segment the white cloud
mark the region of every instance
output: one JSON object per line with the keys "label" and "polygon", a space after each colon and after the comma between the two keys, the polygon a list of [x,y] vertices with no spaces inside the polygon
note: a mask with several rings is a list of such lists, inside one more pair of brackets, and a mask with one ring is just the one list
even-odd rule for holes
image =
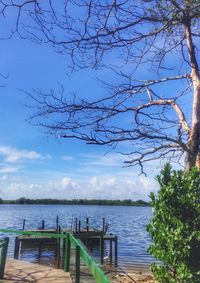
{"label": "white cloud", "polygon": [[[16,199],[21,197],[32,198],[43,198],[43,194],[42,193],[43,189],[43,185],[41,184],[34,184],[32,183],[28,184],[21,182],[13,182],[3,188],[1,187],[1,198],[6,199]],[[48,194],[48,190],[46,193],[46,197],[48,197],[47,194]]]}
{"label": "white cloud", "polygon": [[4,175],[0,176],[0,183],[1,181],[5,181],[9,178],[8,177],[7,175]]}
{"label": "white cloud", "polygon": [[75,198],[80,199],[86,198],[87,199],[128,199],[137,200],[139,199],[148,200],[148,197],[151,191],[156,191],[158,187],[156,183],[153,179],[148,179],[142,176],[137,178],[132,178],[119,176],[109,175],[93,176],[83,180],[79,180],[72,178],[64,177],[59,180],[43,184],[37,183],[26,183],[22,181],[11,182],[10,184],[6,185],[1,184],[1,198],[14,199],[21,197],[34,198],[46,198],[71,199]]}
{"label": "white cloud", "polygon": [[13,173],[17,172],[19,169],[18,167],[9,166],[5,166],[1,168],[0,169],[0,174],[4,174]]}
{"label": "white cloud", "polygon": [[44,156],[39,153],[35,152],[37,151],[19,150],[18,149],[8,146],[0,146],[0,155],[4,157],[4,161],[9,163],[13,163],[17,162],[21,160],[27,160],[42,159],[46,159],[51,157],[49,156]]}
{"label": "white cloud", "polygon": [[123,162],[126,160],[126,156],[123,155],[119,153],[110,153],[102,156],[103,155],[93,154],[82,154],[81,157],[83,157],[84,161],[82,163],[88,166],[107,167],[119,167],[123,166]]}
{"label": "white cloud", "polygon": [[63,177],[59,183],[58,181],[58,185],[56,182],[55,186],[56,188],[60,188],[63,191],[67,190],[70,191],[68,190],[72,191],[77,189],[78,188],[80,189],[79,183],[77,181],[73,180],[72,179],[68,177],[64,177],[64,179]]}
{"label": "white cloud", "polygon": [[140,199],[148,200],[148,197],[151,191],[155,191],[157,189],[157,185],[154,180],[144,177],[144,176],[132,178],[124,176],[119,176],[109,175],[107,176],[100,176],[92,177],[88,182],[87,187],[90,191],[94,198],[107,199],[131,199],[135,200]]}
{"label": "white cloud", "polygon": [[66,161],[70,161],[75,160],[75,158],[71,156],[69,156],[65,155],[61,157],[62,159]]}

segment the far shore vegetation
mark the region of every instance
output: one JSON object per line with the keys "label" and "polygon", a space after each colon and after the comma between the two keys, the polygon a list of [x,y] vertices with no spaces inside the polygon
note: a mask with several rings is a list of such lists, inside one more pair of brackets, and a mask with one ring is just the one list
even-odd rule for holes
{"label": "far shore vegetation", "polygon": [[143,200],[139,200],[135,201],[129,199],[123,200],[108,200],[102,199],[104,200],[92,199],[91,200],[85,199],[74,199],[70,200],[66,199],[33,199],[23,198],[24,197],[14,200],[4,200],[0,199],[0,204],[42,204],[46,205],[48,204],[73,205],[102,205],[121,206],[150,206],[150,203]]}

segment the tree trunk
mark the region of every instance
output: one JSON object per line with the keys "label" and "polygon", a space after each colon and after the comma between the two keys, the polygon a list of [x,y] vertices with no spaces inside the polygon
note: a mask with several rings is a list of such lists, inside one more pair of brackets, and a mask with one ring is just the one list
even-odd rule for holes
{"label": "tree trunk", "polygon": [[189,171],[192,167],[196,167],[194,166],[200,167],[200,161],[199,163],[200,158],[199,154],[200,154],[199,150],[200,138],[200,80],[191,74],[192,79],[194,87],[193,102],[193,107],[192,124],[191,131],[187,144],[187,148],[188,150],[186,154],[185,163],[185,171]]}
{"label": "tree trunk", "polygon": [[184,20],[185,28],[185,32],[187,45],[191,67],[191,73],[190,78],[193,84],[193,90],[194,88],[193,97],[192,119],[191,133],[190,131],[190,133],[187,144],[187,151],[185,161],[185,171],[189,171],[192,167],[196,166],[198,162],[197,161],[199,152],[200,134],[200,79],[198,63],[196,57],[194,45],[192,40],[191,27],[190,17],[186,17]]}
{"label": "tree trunk", "polygon": [[197,155],[195,167],[200,168],[200,153],[199,151]]}

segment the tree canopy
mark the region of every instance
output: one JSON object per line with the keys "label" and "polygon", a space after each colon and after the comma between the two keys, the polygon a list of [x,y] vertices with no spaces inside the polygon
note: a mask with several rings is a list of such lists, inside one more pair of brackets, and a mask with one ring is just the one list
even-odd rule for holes
{"label": "tree canopy", "polygon": [[78,0],[48,1],[21,1],[17,4],[13,1],[0,1],[1,15],[5,17],[9,14],[10,10],[15,11],[15,24],[6,36],[11,37],[16,34],[40,44],[48,44],[56,50],[71,59],[70,67],[74,70],[78,70],[82,68],[110,69],[116,77],[111,81],[103,81],[105,88],[100,98],[94,95],[93,99],[70,94],[62,85],[59,92],[48,92],[40,90],[35,90],[29,94],[38,107],[31,117],[32,121],[46,128],[47,132],[59,138],[74,138],[82,140],[89,144],[108,145],[114,148],[123,143],[129,143],[127,149],[121,152],[127,156],[126,166],[140,165],[142,173],[144,163],[157,159],[167,158],[178,163],[185,156],[185,170],[189,170],[198,163],[200,132],[200,93],[199,52],[198,48],[200,33],[200,4],[198,0],[138,0],[134,1],[126,0],[88,0],[82,1]]}

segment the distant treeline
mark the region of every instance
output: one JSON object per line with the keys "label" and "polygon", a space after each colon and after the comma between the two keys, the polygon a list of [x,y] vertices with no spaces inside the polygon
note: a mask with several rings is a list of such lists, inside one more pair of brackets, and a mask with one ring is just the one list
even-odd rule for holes
{"label": "distant treeline", "polygon": [[125,200],[98,200],[94,199],[90,200],[86,199],[74,199],[70,200],[64,199],[33,199],[23,198],[23,197],[16,200],[4,200],[0,199],[0,204],[55,204],[74,205],[108,205],[127,206],[150,206],[150,203],[142,200],[133,201],[129,199]]}

